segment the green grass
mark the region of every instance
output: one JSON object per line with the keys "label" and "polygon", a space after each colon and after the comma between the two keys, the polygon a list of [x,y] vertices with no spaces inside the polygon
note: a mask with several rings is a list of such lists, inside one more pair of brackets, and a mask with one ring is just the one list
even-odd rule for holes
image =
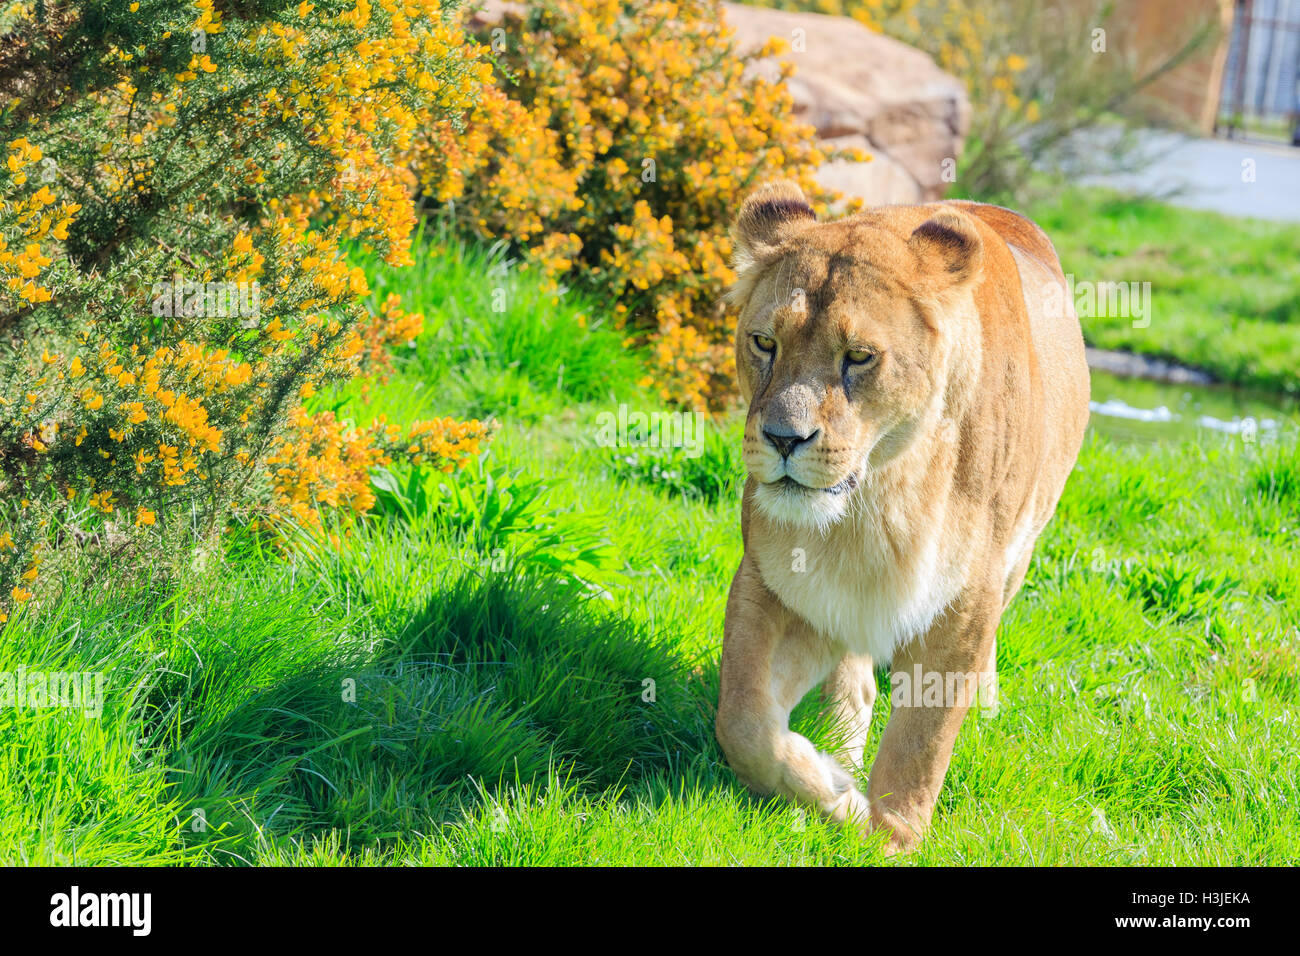
{"label": "green grass", "polygon": [[1300,393],[1300,224],[1241,219],[1171,206],[1153,200],[1129,198],[1102,189],[1064,189],[1024,210],[1042,226],[1054,242],[1065,271],[1079,282],[1150,283],[1151,306],[1148,327],[1135,329],[1133,317],[1097,314],[1081,318],[1089,344],[1164,358],[1205,369],[1224,382],[1293,394]]}
{"label": "green grass", "polygon": [[[58,602],[14,619],[0,642],[0,670],[102,671],[108,685],[99,720],[62,710],[0,710],[0,862],[102,864],[882,864],[879,850],[785,805],[752,797],[736,783],[711,735],[726,588],[740,558],[738,421],[711,426],[702,455],[599,445],[596,416],[624,402],[646,412],[658,406],[633,386],[638,368],[595,305],[568,294],[552,304],[517,270],[494,276],[488,252],[424,246],[415,268],[374,275],[430,315],[429,327],[384,386],[328,397],[354,416],[499,415],[505,426],[483,461],[454,478],[400,470],[377,476],[383,506],[337,549],[304,539],[287,559],[239,536],[221,563],[169,579],[68,577]],[[1228,438],[1134,447],[1092,435],[999,635],[1001,713],[971,715],[960,735],[934,827],[910,864],[1294,864],[1300,861],[1300,761],[1295,704],[1300,693],[1300,548],[1300,454],[1292,438],[1266,447]],[[796,710],[794,726],[824,744],[831,733],[811,698]],[[874,716],[872,752],[889,713],[885,692]],[[507,288],[506,312],[491,311],[493,289]]]}
{"label": "green grass", "polygon": [[405,309],[424,313],[427,326],[418,347],[400,353],[402,387],[384,389],[366,408],[400,421],[443,416],[451,410],[466,418],[496,416],[526,423],[536,422],[563,404],[609,398],[621,383],[636,381],[643,372],[637,356],[622,346],[622,337],[611,333],[606,324],[611,318],[597,304],[543,289],[540,280],[521,274],[499,247],[484,249],[452,238],[437,230],[440,255],[420,257],[411,268],[388,270],[375,260],[357,255],[357,262],[368,270],[377,303],[390,292],[400,292]]}

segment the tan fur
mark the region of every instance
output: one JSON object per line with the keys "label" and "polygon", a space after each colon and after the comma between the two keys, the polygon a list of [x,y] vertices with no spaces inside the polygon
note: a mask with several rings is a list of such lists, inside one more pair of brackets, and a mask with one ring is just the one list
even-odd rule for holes
{"label": "tan fur", "polygon": [[[873,667],[892,664],[895,674],[977,675],[985,695],[995,687],[995,631],[1001,615],[1021,584],[1037,537],[1051,517],[1078,452],[1088,415],[1089,386],[1082,337],[1051,242],[1034,224],[1007,209],[964,201],[877,208],[836,222],[817,223],[796,185],[781,182],[762,188],[745,201],[736,222],[737,369],[749,410],[743,452],[749,473],[742,514],[745,554],[731,586],[726,619],[716,734],[736,774],[751,788],[815,806],[832,819],[887,834],[890,852],[912,848],[928,825],[971,694],[938,703],[895,701],[863,794],[843,764],[788,728],[790,710],[819,682],[841,728],[841,757],[859,768],[876,691]],[[845,364],[852,357],[880,356],[865,365]]]}

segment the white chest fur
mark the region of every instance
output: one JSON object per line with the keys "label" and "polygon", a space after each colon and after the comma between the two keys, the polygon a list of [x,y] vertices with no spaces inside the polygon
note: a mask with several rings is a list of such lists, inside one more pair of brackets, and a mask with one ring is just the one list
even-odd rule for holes
{"label": "white chest fur", "polygon": [[924,632],[959,592],[964,577],[958,541],[945,541],[945,516],[937,504],[928,514],[905,517],[863,499],[847,518],[825,532],[768,523],[758,543],[750,539],[764,581],[783,603],[823,635],[856,653],[869,654],[878,666],[888,663],[898,648]]}

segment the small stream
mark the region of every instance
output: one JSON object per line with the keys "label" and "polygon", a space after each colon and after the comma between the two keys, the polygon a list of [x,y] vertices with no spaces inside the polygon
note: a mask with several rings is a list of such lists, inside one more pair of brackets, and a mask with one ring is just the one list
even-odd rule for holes
{"label": "small stream", "polygon": [[1171,383],[1134,378],[1124,378],[1093,368],[1091,372],[1092,394],[1090,428],[1119,441],[1145,443],[1235,435],[1247,440],[1266,441],[1296,432],[1300,427],[1300,403],[1281,395],[1252,393],[1222,385]]}

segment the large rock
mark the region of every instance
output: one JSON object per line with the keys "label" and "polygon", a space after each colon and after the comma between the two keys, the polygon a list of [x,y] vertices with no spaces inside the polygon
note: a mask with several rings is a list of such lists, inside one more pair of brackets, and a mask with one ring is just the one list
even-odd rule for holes
{"label": "large rock", "polygon": [[[961,82],[940,69],[927,54],[873,31],[849,18],[810,13],[797,13],[725,3],[726,17],[742,50],[758,49],[772,36],[783,38],[793,48],[779,58],[794,65],[796,74],[787,81],[799,117],[817,130],[819,136],[831,146],[863,146],[877,158],[872,163],[830,163],[818,175],[825,185],[862,197],[869,204],[926,201],[940,198],[948,185],[970,123],[970,103]],[[755,68],[773,79],[780,69],[776,61],[760,61]]]}
{"label": "large rock", "polygon": [[873,155],[871,161],[861,162],[844,159],[831,160],[818,169],[815,177],[823,187],[851,196],[862,197],[868,205],[905,204],[922,201],[923,192],[915,177],[900,163],[876,147],[862,133],[825,140],[824,144],[832,148],[845,149],[860,149]]}

